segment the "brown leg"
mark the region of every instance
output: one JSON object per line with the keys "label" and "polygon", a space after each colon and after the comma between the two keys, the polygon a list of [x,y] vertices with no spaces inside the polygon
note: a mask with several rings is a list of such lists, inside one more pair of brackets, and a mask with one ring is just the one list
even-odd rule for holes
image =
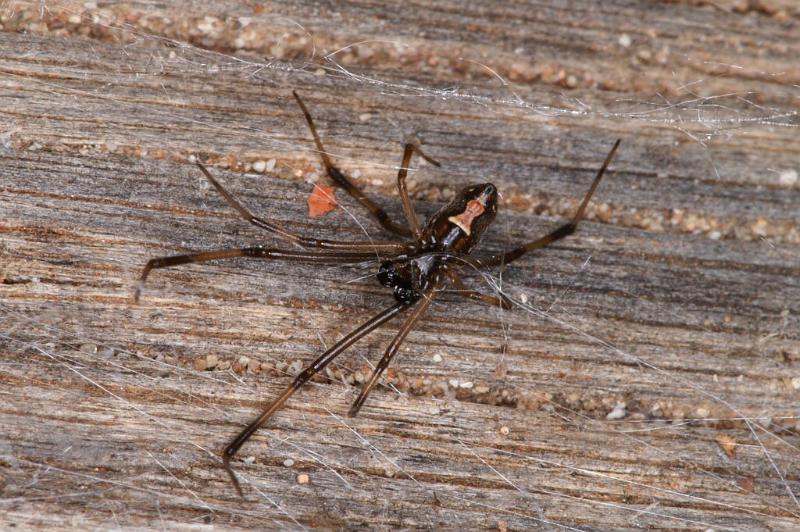
{"label": "brown leg", "polygon": [[513,309],[513,304],[505,295],[501,293],[497,296],[489,295],[473,290],[467,288],[458,274],[451,270],[447,270],[446,274],[456,288],[458,294],[487,304],[491,306],[498,307],[508,310]]}
{"label": "brown leg", "polygon": [[421,240],[421,229],[414,209],[409,197],[406,185],[406,180],[412,154],[416,151],[420,156],[428,162],[438,167],[441,166],[438,162],[425,155],[419,146],[417,140],[406,141],[400,169],[399,168],[397,179],[398,189],[405,215],[413,237],[418,244]]}
{"label": "brown leg", "polygon": [[432,301],[439,286],[440,282],[436,279],[431,285],[423,294],[413,308],[413,312],[409,315],[376,367],[373,371],[369,379],[362,388],[358,397],[351,407],[348,413],[350,417],[356,416],[371,391],[377,383],[382,373],[386,369],[397,352],[400,346],[408,334],[425,312]]}
{"label": "brown leg", "polygon": [[143,285],[152,270],[157,269],[171,267],[184,264],[204,262],[228,258],[241,257],[268,259],[275,259],[299,262],[340,264],[350,264],[367,260],[374,259],[374,254],[367,252],[333,252],[325,253],[306,251],[283,250],[258,246],[244,248],[224,249],[195,253],[155,258],[148,261],[143,270],[134,292],[134,301],[138,302]]}
{"label": "brown leg", "polygon": [[492,256],[488,259],[479,261],[481,265],[492,266],[510,263],[530,251],[544,247],[553,242],[570,235],[576,230],[578,224],[581,220],[587,205],[599,184],[621,141],[619,138],[615,143],[597,174],[589,190],[585,196],[577,212],[570,222],[563,225],[546,235],[540,238],[501,254]]}
{"label": "brown leg", "polygon": [[244,219],[254,225],[277,235],[289,241],[304,247],[340,250],[347,251],[372,251],[376,253],[393,253],[397,254],[410,251],[411,245],[399,242],[346,241],[337,241],[304,237],[287,231],[276,224],[255,216],[235,199],[211,174],[203,164],[197,162],[196,164],[219,193],[226,199],[229,204],[239,212]]}
{"label": "brown leg", "polygon": [[381,226],[393,233],[400,236],[407,237],[412,237],[412,231],[391,221],[387,213],[365,195],[337,168],[333,164],[324,148],[320,138],[314,125],[313,120],[308,110],[296,91],[292,92],[304,115],[313,137],[321,159],[329,177],[369,211]]}
{"label": "brown leg", "polygon": [[351,345],[398,314],[409,308],[407,304],[397,303],[374,317],[353,331],[329,349],[298,375],[279,397],[263,410],[261,414],[234,438],[222,453],[224,466],[240,496],[243,496],[240,484],[230,465],[230,461],[246,441],[302,386],[316,374],[325,368],[330,362]]}

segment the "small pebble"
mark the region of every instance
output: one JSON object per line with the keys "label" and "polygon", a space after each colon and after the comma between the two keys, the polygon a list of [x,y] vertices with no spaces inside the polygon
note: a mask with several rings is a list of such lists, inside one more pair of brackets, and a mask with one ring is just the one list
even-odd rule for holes
{"label": "small pebble", "polygon": [[463,389],[472,389],[474,385],[474,383],[470,381],[466,381],[468,382],[461,382],[459,386]]}
{"label": "small pebble", "polygon": [[759,218],[754,222],[752,223],[751,228],[752,232],[758,236],[767,236],[767,232],[769,225],[768,221],[764,218]]}
{"label": "small pebble", "polygon": [[618,42],[621,46],[626,48],[630,46],[632,44],[632,40],[630,36],[627,34],[622,34],[619,38]]}
{"label": "small pebble", "polygon": [[779,181],[782,185],[791,186],[795,185],[798,181],[798,171],[791,169],[783,171],[779,174]]}
{"label": "small pebble", "polygon": [[86,354],[95,354],[97,351],[97,346],[98,345],[86,343],[88,344],[82,344],[80,347],[80,351]]}
{"label": "small pebble", "polygon": [[793,388],[797,390],[800,390],[800,377],[796,377],[792,379],[791,383]]}
{"label": "small pebble", "polygon": [[249,465],[254,463],[255,461],[255,456],[247,456],[243,461],[244,463]]}
{"label": "small pebble", "polygon": [[510,430],[508,426],[502,426],[499,430],[499,432],[503,435],[508,435],[510,432]]}
{"label": "small pebble", "polygon": [[300,484],[308,484],[310,479],[308,475],[306,474],[301,474],[297,475],[297,482]]}
{"label": "small pebble", "polygon": [[433,355],[433,362],[438,363],[442,362],[443,359],[441,355],[437,353]]}
{"label": "small pebble", "polygon": [[637,57],[641,60],[645,62],[649,62],[652,58],[652,53],[650,50],[642,49],[637,52]]}
{"label": "small pebble", "polygon": [[109,357],[114,356],[116,352],[115,348],[111,347],[105,347],[100,353],[101,356],[105,357]]}
{"label": "small pebble", "polygon": [[255,172],[262,173],[266,170],[266,162],[262,160],[261,160],[254,162],[252,167]]}
{"label": "small pebble", "polygon": [[451,387],[454,388],[458,388],[459,386],[459,381],[456,379],[450,379],[448,382]]}
{"label": "small pebble", "polygon": [[626,403],[618,403],[610,413],[606,417],[607,420],[615,420],[624,418],[627,414],[626,409]]}
{"label": "small pebble", "polygon": [[295,463],[293,459],[287,459],[283,461],[283,465],[286,467],[292,467],[294,464]]}
{"label": "small pebble", "polygon": [[269,172],[273,171],[275,167],[277,162],[276,159],[272,158],[266,162],[265,171]]}
{"label": "small pebble", "polygon": [[289,371],[292,376],[296,376],[300,374],[300,373],[303,369],[303,361],[299,360],[295,360],[291,365],[290,364]]}

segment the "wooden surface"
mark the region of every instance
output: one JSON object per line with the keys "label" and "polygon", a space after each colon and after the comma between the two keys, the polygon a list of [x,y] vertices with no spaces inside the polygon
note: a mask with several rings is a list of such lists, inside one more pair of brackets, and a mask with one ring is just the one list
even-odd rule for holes
{"label": "wooden surface", "polygon": [[[800,98],[800,13],[793,2],[733,1],[489,3],[474,8],[451,1],[389,8],[370,3],[171,2],[165,3],[3,2],[0,6],[0,388],[0,528],[335,528],[600,529],[641,527],[792,530],[800,526],[799,405],[800,393],[800,147],[797,109]],[[491,179],[504,194],[500,213],[481,250],[494,253],[545,231],[574,209],[615,138],[623,143],[579,233],[504,269],[468,275],[470,284],[489,293],[496,282],[518,304],[510,313],[444,294],[409,340],[357,419],[344,416],[361,380],[392,336],[392,324],[341,356],[330,374],[304,389],[243,449],[235,466],[245,482],[246,500],[238,499],[217,458],[224,445],[319,352],[392,301],[371,278],[375,263],[340,269],[238,260],[154,272],[137,306],[130,298],[142,265],[153,256],[274,241],[238,218],[188,160],[194,153],[213,164],[212,172],[251,209],[304,233],[344,238],[387,237],[351,200],[322,220],[308,220],[305,203],[313,181],[324,179],[300,114],[290,90],[302,92],[332,155],[397,220],[402,214],[393,185],[403,138],[416,132],[443,169],[415,161],[409,187],[421,213],[428,214],[463,185]]]}

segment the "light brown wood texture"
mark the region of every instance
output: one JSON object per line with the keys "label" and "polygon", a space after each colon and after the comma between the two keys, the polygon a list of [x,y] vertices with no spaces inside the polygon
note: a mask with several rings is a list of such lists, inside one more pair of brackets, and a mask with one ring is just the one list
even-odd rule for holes
{"label": "light brown wood texture", "polygon": [[[795,530],[800,526],[800,319],[800,119],[800,14],[794,2],[439,2],[389,6],[355,2],[172,2],[166,3],[2,2],[0,15],[0,528],[53,528],[596,529],[652,528]],[[490,293],[495,282],[517,302],[514,311],[500,311],[445,292],[415,331],[357,418],[344,416],[363,379],[397,329],[395,321],[358,344],[298,395],[242,449],[234,466],[243,479],[246,500],[239,499],[220,465],[219,452],[301,368],[352,328],[392,302],[373,278],[375,263],[345,268],[235,260],[155,271],[135,305],[131,293],[145,261],[160,255],[279,241],[241,220],[189,161],[196,154],[249,209],[304,234],[340,238],[389,238],[358,205],[339,190],[341,208],[321,219],[309,220],[306,203],[313,182],[327,183],[291,89],[302,93],[333,158],[398,221],[403,215],[394,187],[404,137],[416,133],[441,170],[414,159],[409,187],[420,214],[429,215],[463,185],[491,180],[504,194],[498,219],[480,248],[494,253],[541,234],[572,213],[616,137],[622,145],[577,234],[502,269],[466,275],[469,285]]]}

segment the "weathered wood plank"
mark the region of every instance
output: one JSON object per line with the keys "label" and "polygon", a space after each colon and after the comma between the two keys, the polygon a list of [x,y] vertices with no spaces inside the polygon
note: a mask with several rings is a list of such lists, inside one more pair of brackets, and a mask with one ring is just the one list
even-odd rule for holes
{"label": "weathered wood plank", "polygon": [[[227,527],[594,528],[653,527],[791,529],[798,527],[800,237],[797,123],[797,9],[777,2],[743,13],[736,4],[561,3],[472,7],[446,2],[394,12],[374,4],[244,3],[52,4],[41,20],[38,3],[5,3],[0,48],[0,295],[2,524],[30,527],[187,527],[205,523]],[[481,249],[495,252],[545,231],[574,208],[615,137],[623,137],[622,147],[580,233],[502,270],[502,289],[518,302],[514,312],[487,309],[446,293],[410,337],[385,386],[375,391],[357,419],[344,417],[357,385],[393,334],[391,325],[360,343],[328,375],[307,388],[244,448],[237,466],[246,481],[247,501],[238,500],[216,458],[223,445],[316,354],[390,302],[386,292],[369,279],[375,264],[339,268],[233,261],[154,272],[137,306],[130,295],[143,263],[152,256],[272,240],[236,217],[187,160],[194,153],[215,164],[212,171],[247,205],[297,231],[346,238],[385,236],[351,200],[322,221],[308,220],[304,201],[321,171],[290,90],[302,92],[334,157],[398,220],[403,216],[392,187],[403,136],[416,131],[444,168],[418,164],[409,186],[426,215],[462,185],[489,178],[504,192],[501,214]],[[335,55],[347,75],[322,56],[364,39],[374,42]],[[470,283],[488,291],[485,278],[472,274]],[[244,171],[274,159],[266,173]],[[504,87],[486,67],[516,83]]]}

